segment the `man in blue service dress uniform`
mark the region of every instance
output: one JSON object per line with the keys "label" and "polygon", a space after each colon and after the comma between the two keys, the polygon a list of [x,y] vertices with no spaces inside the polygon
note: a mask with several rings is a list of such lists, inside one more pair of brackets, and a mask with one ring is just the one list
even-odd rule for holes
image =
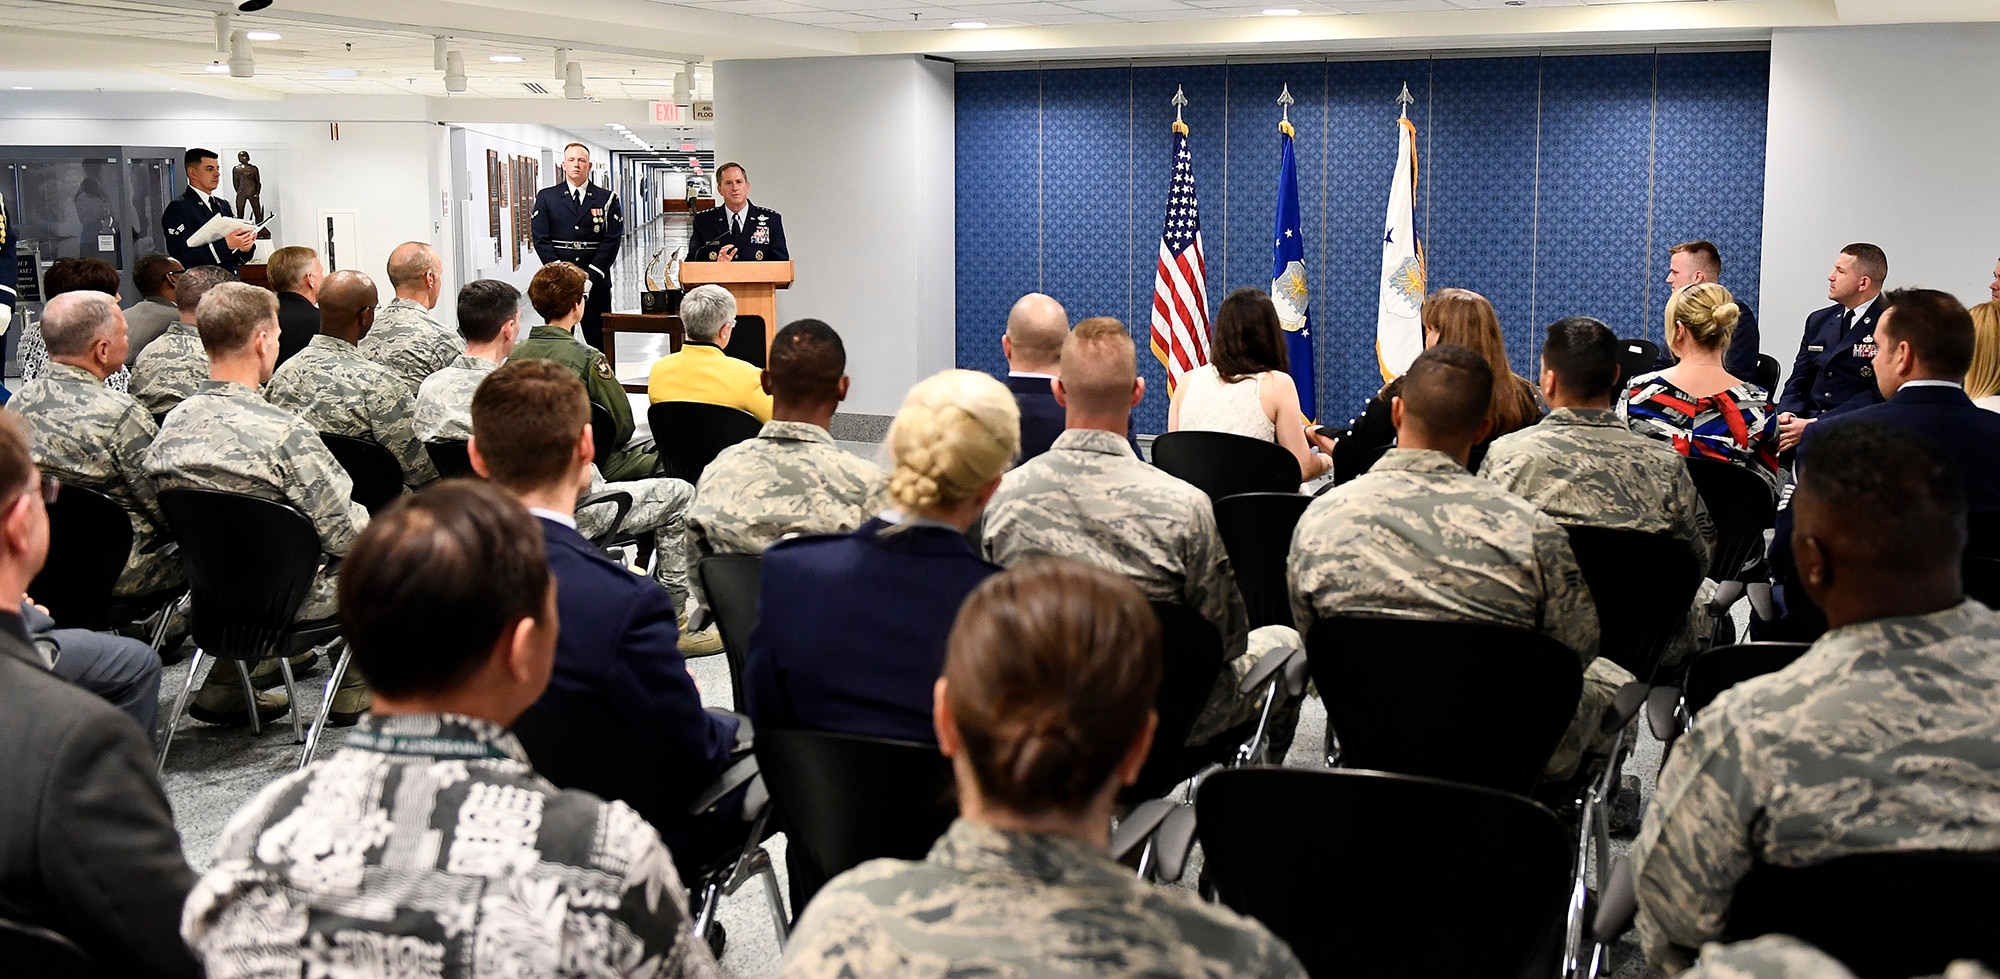
{"label": "man in blue service dress uniform", "polygon": [[588,149],[578,142],[565,147],[563,166],[565,181],[539,191],[531,217],[531,235],[535,250],[544,264],[567,260],[587,272],[587,298],[581,323],[586,344],[603,350],[602,316],[612,308],[610,271],[620,248],[625,226],[621,204],[608,189],[587,183],[591,163]]}
{"label": "man in blue service dress uniform", "polygon": [[721,205],[698,212],[694,217],[689,258],[698,261],[790,261],[780,213],[750,203],[747,173],[740,164],[729,161],[716,170]]}
{"label": "man in blue service dress uniform", "polygon": [[1800,350],[1778,405],[1779,449],[1788,453],[1797,447],[1807,425],[1826,415],[1882,402],[1873,364],[1877,349],[1874,331],[1883,305],[1878,301],[1888,270],[1886,256],[1878,246],[1858,242],[1843,248],[1828,279],[1830,305],[1809,315],[1805,323]]}
{"label": "man in blue service dress uniform", "polygon": [[229,202],[213,194],[219,185],[220,169],[217,154],[211,150],[196,147],[188,150],[183,157],[188,188],[164,209],[161,220],[169,255],[188,269],[204,266],[219,266],[235,274],[253,255],[257,233],[256,229],[241,229],[218,241],[191,247],[187,239],[216,215],[235,217]]}

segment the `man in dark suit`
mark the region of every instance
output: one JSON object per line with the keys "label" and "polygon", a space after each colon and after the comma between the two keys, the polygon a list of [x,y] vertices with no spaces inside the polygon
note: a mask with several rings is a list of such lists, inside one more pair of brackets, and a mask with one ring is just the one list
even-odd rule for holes
{"label": "man in dark suit", "polygon": [[1779,449],[1786,452],[1798,447],[1806,426],[1824,415],[1878,403],[1883,399],[1877,388],[1873,363],[1878,348],[1875,333],[1882,305],[1877,301],[1889,269],[1885,253],[1874,244],[1856,243],[1843,248],[1828,278],[1831,304],[1807,317],[1799,353],[1778,405]]}
{"label": "man in dark suit", "polygon": [[729,161],[716,170],[721,205],[698,212],[694,218],[689,257],[696,261],[790,261],[780,213],[750,203],[747,173],[740,164]]}
{"label": "man in dark suit", "polygon": [[[1823,427],[1868,422],[1885,424],[1935,443],[1953,460],[1965,483],[1969,530],[1967,553],[2000,555],[2000,415],[1974,406],[1960,382],[1971,364],[1975,333],[1969,312],[1951,295],[1930,289],[1903,289],[1882,294],[1872,336],[1877,350],[1872,360],[1872,379],[1887,402],[1845,411],[1812,427],[1802,439],[1799,455],[1801,469],[1811,467],[1812,448]],[[1794,518],[1788,505],[1778,512],[1771,562],[1782,621],[1758,632],[1758,638],[1809,640],[1825,631],[1825,618],[1800,589],[1790,547]],[[1867,514],[1854,514],[1850,519],[1867,520]]]}
{"label": "man in dark suit", "polygon": [[[678,646],[677,611],[664,588],[606,557],[575,530],[574,501],[589,483],[593,449],[588,402],[575,373],[552,361],[512,359],[483,380],[472,402],[470,456],[476,471],[517,496],[542,523],[551,571],[556,579],[558,619],[562,624],[549,686],[530,711],[555,724],[580,716],[612,717],[631,733],[633,745],[604,745],[605,751],[632,752],[630,763],[650,760],[658,769],[634,778],[649,783],[643,798],[624,798],[658,829],[685,875],[743,838],[740,792],[700,816],[687,813],[689,805],[749,749],[748,722],[737,715],[705,709]],[[522,735],[532,756],[536,747],[531,734]]]}
{"label": "man in dark suit", "polygon": [[287,246],[274,252],[268,260],[267,270],[271,288],[277,293],[279,302],[278,316],[280,332],[278,364],[283,364],[305,348],[320,329],[321,315],[318,305],[319,287],[325,276],[323,264],[314,249],[304,246]]}
{"label": "man in dark suit", "polygon": [[563,166],[564,181],[538,192],[531,218],[531,238],[537,254],[544,265],[566,260],[586,270],[586,303],[581,323],[586,344],[603,350],[602,316],[612,308],[611,268],[618,254],[625,229],[621,203],[608,189],[587,182],[591,167],[588,149],[578,142],[565,147]]}
{"label": "man in dark suit", "polygon": [[[1670,252],[1666,283],[1672,291],[1703,282],[1719,283],[1722,267],[1718,249],[1713,243],[1705,240],[1694,240],[1675,245]],[[1723,359],[1724,369],[1738,379],[1749,380],[1755,376],[1761,349],[1760,332],[1754,312],[1749,306],[1747,297],[1733,296],[1741,312]],[[1676,358],[1663,348],[1656,366],[1661,369],[1672,366]]]}
{"label": "man in dark suit", "polygon": [[165,208],[161,220],[169,255],[189,269],[201,266],[220,266],[234,273],[253,255],[257,232],[254,228],[236,230],[221,240],[198,246],[190,246],[187,239],[215,216],[235,216],[228,202],[213,194],[219,185],[220,171],[217,153],[203,148],[192,148],[183,156],[188,188]]}
{"label": "man in dark suit", "polygon": [[[1066,410],[1055,398],[1052,384],[1058,373],[1061,349],[1070,332],[1065,308],[1051,297],[1037,292],[1024,296],[1011,308],[1001,346],[1010,366],[1006,382],[1020,409],[1020,447],[1017,465],[1042,454],[1066,428]],[[1127,421],[1127,439],[1137,457],[1145,458]]]}
{"label": "man in dark suit", "polygon": [[28,435],[14,413],[0,413],[0,586],[0,780],[10,788],[0,795],[0,918],[59,934],[81,947],[106,974],[193,977],[201,973],[179,937],[181,907],[194,882],[154,769],[145,733],[111,705],[51,674],[19,614],[26,587],[46,559],[49,528],[40,473],[31,461]]}

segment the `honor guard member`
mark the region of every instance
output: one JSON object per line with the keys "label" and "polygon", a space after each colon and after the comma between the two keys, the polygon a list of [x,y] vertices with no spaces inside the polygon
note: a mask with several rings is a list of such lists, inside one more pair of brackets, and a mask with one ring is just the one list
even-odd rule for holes
{"label": "honor guard member", "polygon": [[696,213],[693,224],[691,252],[697,261],[790,261],[780,213],[750,203],[747,173],[739,163],[729,162],[717,169],[718,190],[723,204]]}
{"label": "honor guard member", "polygon": [[618,253],[624,231],[622,208],[616,197],[607,189],[586,182],[590,171],[589,150],[578,142],[565,147],[563,166],[565,181],[542,190],[537,196],[531,219],[532,241],[543,264],[567,260],[588,272],[586,307],[581,322],[585,342],[601,351],[604,347],[600,317],[611,307],[610,271]]}
{"label": "honor guard member", "polygon": [[257,229],[238,229],[220,240],[199,246],[190,246],[187,239],[217,215],[235,217],[229,202],[213,194],[220,182],[220,166],[215,151],[197,147],[188,150],[183,157],[188,188],[165,208],[161,219],[169,254],[187,269],[203,266],[219,266],[235,274],[252,255],[257,237]]}
{"label": "honor guard member", "polygon": [[1877,347],[1873,331],[1883,307],[1878,299],[1889,269],[1884,250],[1870,243],[1855,243],[1843,248],[1828,278],[1830,305],[1807,316],[1800,349],[1778,405],[1779,450],[1788,452],[1796,448],[1807,424],[1828,413],[1882,402],[1872,366]]}

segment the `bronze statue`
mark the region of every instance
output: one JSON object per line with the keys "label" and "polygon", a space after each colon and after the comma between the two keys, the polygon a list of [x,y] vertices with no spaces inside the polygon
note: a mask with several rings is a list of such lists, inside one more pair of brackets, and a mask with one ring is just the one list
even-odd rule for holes
{"label": "bronze statue", "polygon": [[262,224],[267,216],[261,204],[261,175],[258,167],[250,163],[250,156],[247,151],[238,151],[238,165],[232,169],[232,179],[235,192],[235,215],[246,220],[251,220],[246,204],[255,209],[254,223]]}

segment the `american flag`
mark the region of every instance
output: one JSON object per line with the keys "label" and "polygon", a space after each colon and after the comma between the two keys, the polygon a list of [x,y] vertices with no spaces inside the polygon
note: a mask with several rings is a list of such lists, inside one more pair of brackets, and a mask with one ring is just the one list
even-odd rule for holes
{"label": "american flag", "polygon": [[1154,288],[1150,347],[1167,371],[1169,396],[1175,390],[1182,375],[1209,362],[1209,319],[1206,301],[1205,274],[1197,197],[1186,124],[1175,121],[1172,148],[1172,175],[1166,206]]}

